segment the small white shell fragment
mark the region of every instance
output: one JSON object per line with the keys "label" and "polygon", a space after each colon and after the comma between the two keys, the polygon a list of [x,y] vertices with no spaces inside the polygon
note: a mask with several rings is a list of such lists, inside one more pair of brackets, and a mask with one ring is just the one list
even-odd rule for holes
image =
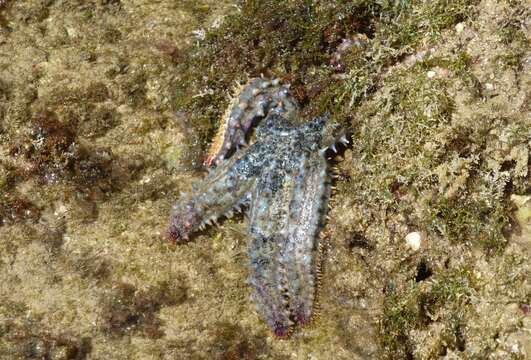
{"label": "small white shell fragment", "polygon": [[418,251],[420,249],[421,243],[421,234],[418,232],[412,232],[408,234],[407,234],[405,238],[406,244],[408,247],[414,251]]}
{"label": "small white shell fragment", "polygon": [[455,27],[456,32],[459,33],[463,32],[464,28],[465,28],[465,24],[461,22],[461,23],[456,24]]}
{"label": "small white shell fragment", "polygon": [[436,72],[432,70],[431,70],[427,72],[427,76],[428,78],[432,78],[436,76]]}

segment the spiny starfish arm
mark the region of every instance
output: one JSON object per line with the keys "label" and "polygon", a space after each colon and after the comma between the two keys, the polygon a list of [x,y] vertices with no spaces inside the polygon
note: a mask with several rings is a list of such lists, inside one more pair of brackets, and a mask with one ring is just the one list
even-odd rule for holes
{"label": "spiny starfish arm", "polygon": [[289,207],[286,248],[283,254],[282,262],[285,266],[289,282],[292,286],[288,289],[294,321],[300,325],[304,325],[310,322],[314,312],[316,292],[319,286],[321,266],[321,242],[320,233],[324,225],[324,221],[328,207],[328,201],[330,196],[331,184],[327,169],[326,159],[318,153],[312,153],[300,163],[299,171],[295,180],[295,187]]}
{"label": "spiny starfish arm", "polygon": [[265,318],[277,337],[288,337],[294,324],[307,324],[311,319],[315,302],[315,294],[318,284],[320,260],[320,243],[319,233],[322,227],[322,221],[326,209],[330,190],[325,159],[317,153],[308,153],[298,159],[295,170],[290,172],[278,167],[268,169],[267,173],[257,184],[250,206],[250,231],[252,239],[250,246],[251,266],[250,283],[253,288],[253,297],[259,311]]}
{"label": "spiny starfish arm", "polygon": [[347,144],[348,142],[345,132],[338,123],[330,119],[330,115],[328,112],[323,115],[315,118],[299,127],[297,131],[301,132],[308,143],[313,144],[321,150],[322,154],[329,148],[336,152],[337,152],[336,145],[338,143]]}
{"label": "spiny starfish arm", "polygon": [[288,297],[288,277],[281,261],[286,239],[284,232],[287,219],[286,206],[286,192],[282,191],[284,186],[293,182],[288,176],[282,177],[282,172],[275,168],[276,163],[264,172],[264,177],[259,179],[252,197],[250,208],[249,231],[252,239],[249,246],[250,268],[249,284],[252,288],[252,298],[258,310],[278,338],[288,338],[294,325],[290,308],[290,303]]}
{"label": "spiny starfish arm", "polygon": [[173,208],[170,221],[169,238],[176,242],[186,242],[189,238],[189,234],[215,222],[222,216],[231,217],[234,211],[239,211],[250,202],[250,196],[260,169],[267,158],[263,153],[264,149],[258,144],[254,144],[245,152],[240,153],[211,170],[205,178],[194,186],[192,194],[183,194]]}
{"label": "spiny starfish arm", "polygon": [[221,124],[210,148],[205,163],[206,166],[214,166],[224,159],[230,156],[238,147],[246,145],[248,138],[253,127],[271,111],[282,113],[284,117],[288,118],[298,111],[298,105],[295,99],[289,94],[287,86],[282,86],[278,79],[274,80],[268,80],[260,78],[256,78],[250,80],[245,86],[241,87],[240,91],[234,98],[230,106],[221,120]]}

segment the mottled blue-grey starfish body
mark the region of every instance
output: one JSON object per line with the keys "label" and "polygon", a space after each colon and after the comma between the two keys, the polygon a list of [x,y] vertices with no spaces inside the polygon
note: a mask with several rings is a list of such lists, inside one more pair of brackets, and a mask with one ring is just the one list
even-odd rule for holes
{"label": "mottled blue-grey starfish body", "polygon": [[[244,86],[224,118],[222,126],[206,162],[209,166],[216,165],[204,179],[196,185],[192,194],[184,194],[173,209],[169,233],[174,242],[182,242],[188,240],[190,234],[222,216],[232,217],[233,211],[249,206],[249,233],[251,238],[249,249],[251,269],[249,282],[253,289],[253,300],[277,337],[288,337],[295,324],[306,324],[311,320],[316,302],[315,295],[320,274],[320,233],[328,206],[330,183],[325,153],[328,148],[334,148],[339,127],[328,120],[328,116],[319,117],[303,124],[297,123],[299,108],[296,101],[289,94],[288,88],[277,81],[254,79]],[[249,147],[237,148],[245,143],[251,129],[256,124],[255,141]],[[347,142],[343,136],[340,141]]]}

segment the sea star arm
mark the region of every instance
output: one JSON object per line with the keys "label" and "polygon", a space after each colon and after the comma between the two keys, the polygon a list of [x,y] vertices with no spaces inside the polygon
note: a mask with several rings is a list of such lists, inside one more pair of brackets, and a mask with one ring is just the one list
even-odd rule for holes
{"label": "sea star arm", "polygon": [[249,282],[253,290],[252,298],[257,307],[258,312],[263,316],[277,337],[284,338],[289,336],[293,323],[289,306],[288,291],[288,281],[284,266],[281,261],[283,257],[283,247],[286,242],[285,230],[287,222],[287,206],[289,202],[289,198],[284,190],[293,184],[292,177],[284,176],[279,165],[275,161],[264,173],[263,177],[259,179],[252,197],[249,216],[249,230],[251,237],[249,248],[251,270],[250,271]]}
{"label": "sea star arm", "polygon": [[237,154],[210,171],[204,179],[195,185],[192,194],[183,193],[173,209],[170,221],[169,236],[174,242],[183,242],[189,240],[189,234],[205,227],[223,216],[231,217],[234,211],[238,211],[250,201],[250,196],[258,174],[267,158],[260,143],[251,145],[248,150]]}
{"label": "sea star arm", "polygon": [[321,266],[322,244],[320,234],[328,207],[328,203],[331,188],[326,159],[320,153],[312,153],[301,162],[300,169],[295,181],[295,190],[289,206],[289,217],[287,231],[287,245],[284,254],[286,267],[290,283],[294,285],[289,290],[289,295],[292,300],[292,315],[296,323],[303,325],[311,321],[316,303],[315,295],[319,285],[321,273]]}
{"label": "sea star arm", "polygon": [[289,118],[298,114],[298,105],[296,100],[289,94],[288,87],[281,85],[278,79],[272,80],[268,80],[260,78],[256,78],[250,80],[246,85],[242,87],[223,117],[220,126],[211,146],[209,152],[205,161],[205,165],[212,166],[219,164],[223,159],[227,158],[239,147],[247,144],[247,140],[253,127],[270,112],[273,111],[283,115],[284,118]]}
{"label": "sea star arm", "polygon": [[259,311],[265,318],[277,337],[288,337],[295,323],[302,324],[308,323],[312,317],[319,274],[320,260],[319,232],[322,227],[322,219],[326,210],[330,188],[327,175],[325,159],[317,153],[307,153],[298,161],[294,170],[289,172],[279,166],[270,168],[265,176],[259,180],[252,198],[250,220],[250,231],[252,239],[250,246],[251,266],[250,283],[253,288],[253,297]]}

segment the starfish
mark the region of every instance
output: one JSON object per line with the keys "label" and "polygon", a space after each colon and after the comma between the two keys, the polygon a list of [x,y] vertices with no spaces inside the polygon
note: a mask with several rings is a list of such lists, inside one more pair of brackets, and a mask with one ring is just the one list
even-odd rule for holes
{"label": "starfish", "polygon": [[[325,153],[329,147],[334,150],[339,128],[325,115],[301,124],[297,101],[290,95],[288,86],[280,85],[280,81],[257,78],[242,87],[223,118],[223,123],[214,141],[205,163],[211,169],[208,175],[195,186],[192,194],[183,194],[173,209],[169,231],[169,237],[178,244],[189,240],[190,234],[202,229],[221,217],[230,217],[236,212],[248,207],[250,272],[249,283],[252,288],[252,296],[258,311],[268,323],[277,338],[288,338],[295,325],[304,325],[310,322],[315,312],[317,291],[320,277],[322,240],[321,235],[331,189],[329,172]],[[256,125],[255,140],[251,145],[246,146],[252,130]],[[347,143],[344,134],[339,141]]]}

